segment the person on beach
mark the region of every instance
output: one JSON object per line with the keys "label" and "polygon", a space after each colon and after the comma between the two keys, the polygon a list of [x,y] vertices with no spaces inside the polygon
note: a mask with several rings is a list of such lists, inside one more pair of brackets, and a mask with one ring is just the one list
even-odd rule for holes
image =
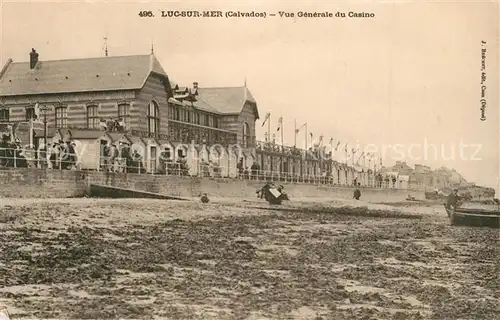
{"label": "person on beach", "polygon": [[458,194],[458,189],[456,188],[454,188],[452,192],[452,193],[449,194],[446,205],[448,208],[455,209],[458,205],[459,199],[460,201],[460,197]]}
{"label": "person on beach", "polygon": [[356,189],[354,191],[354,197],[353,197],[354,199],[359,200],[361,196],[361,193],[359,189],[359,183],[356,187]]}

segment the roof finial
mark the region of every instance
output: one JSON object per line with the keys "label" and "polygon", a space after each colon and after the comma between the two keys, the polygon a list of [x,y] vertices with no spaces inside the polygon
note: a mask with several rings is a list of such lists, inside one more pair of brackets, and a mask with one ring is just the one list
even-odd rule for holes
{"label": "roof finial", "polygon": [[246,87],[247,86],[246,77],[245,75],[244,82],[244,87]]}
{"label": "roof finial", "polygon": [[151,55],[154,55],[154,43],[152,39],[151,44]]}
{"label": "roof finial", "polygon": [[105,53],[106,58],[108,55],[107,38],[108,37],[104,37],[104,41]]}

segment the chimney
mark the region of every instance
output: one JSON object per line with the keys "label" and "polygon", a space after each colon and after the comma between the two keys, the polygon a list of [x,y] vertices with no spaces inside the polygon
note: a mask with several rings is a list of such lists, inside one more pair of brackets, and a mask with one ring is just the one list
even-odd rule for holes
{"label": "chimney", "polygon": [[196,89],[194,90],[198,89],[198,82],[193,82],[193,89]]}
{"label": "chimney", "polygon": [[38,57],[39,55],[35,50],[33,47],[32,50],[30,53],[30,69],[34,69],[38,61]]}

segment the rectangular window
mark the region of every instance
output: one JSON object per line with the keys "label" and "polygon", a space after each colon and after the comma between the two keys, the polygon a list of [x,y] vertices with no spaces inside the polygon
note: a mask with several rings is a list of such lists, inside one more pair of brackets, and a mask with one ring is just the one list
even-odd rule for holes
{"label": "rectangular window", "polygon": [[214,126],[215,128],[219,128],[218,118],[216,117],[214,117],[213,121],[214,119]]}
{"label": "rectangular window", "polygon": [[63,128],[67,127],[67,108],[63,106],[59,107],[56,107],[55,110],[55,126],[58,128]]}
{"label": "rectangular window", "polygon": [[209,115],[208,120],[208,125],[209,127],[213,127],[214,123],[213,122],[213,118],[215,118],[211,115]]}
{"label": "rectangular window", "polygon": [[124,103],[119,105],[118,106],[118,117],[120,121],[120,118],[124,125],[124,130],[129,130],[130,128],[130,105],[126,103]]}
{"label": "rectangular window", "polygon": [[100,120],[99,122],[98,111],[98,106],[93,105],[91,106],[87,106],[87,128],[92,129],[98,129]]}
{"label": "rectangular window", "polygon": [[25,113],[26,117],[26,121],[32,120],[30,119],[36,120],[35,108],[34,106],[30,106],[26,108]]}
{"label": "rectangular window", "polygon": [[0,121],[9,121],[9,109],[7,108],[1,108],[0,111]]}

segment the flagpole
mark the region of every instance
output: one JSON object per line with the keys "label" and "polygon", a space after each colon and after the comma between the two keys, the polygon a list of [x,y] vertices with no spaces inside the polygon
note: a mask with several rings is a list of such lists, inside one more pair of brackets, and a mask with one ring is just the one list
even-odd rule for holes
{"label": "flagpole", "polygon": [[269,118],[267,119],[268,121],[268,133],[269,143],[272,143],[271,138],[271,133],[270,135],[271,127],[271,115],[269,112]]}
{"label": "flagpole", "polygon": [[284,132],[283,128],[284,122],[283,117],[281,117],[280,125],[281,137],[281,141],[282,151],[284,146],[283,137],[283,132]]}
{"label": "flagpole", "polygon": [[345,161],[346,165],[348,165],[348,144],[346,144],[345,149],[346,156]]}
{"label": "flagpole", "polygon": [[307,152],[308,148],[308,142],[307,127],[307,123],[305,123],[305,149]]}
{"label": "flagpole", "polygon": [[296,119],[294,119],[294,147],[296,147],[296,138],[297,132],[296,123]]}
{"label": "flagpole", "polygon": [[332,142],[330,142],[331,150],[331,155],[330,160],[333,160],[333,139],[329,140]]}

